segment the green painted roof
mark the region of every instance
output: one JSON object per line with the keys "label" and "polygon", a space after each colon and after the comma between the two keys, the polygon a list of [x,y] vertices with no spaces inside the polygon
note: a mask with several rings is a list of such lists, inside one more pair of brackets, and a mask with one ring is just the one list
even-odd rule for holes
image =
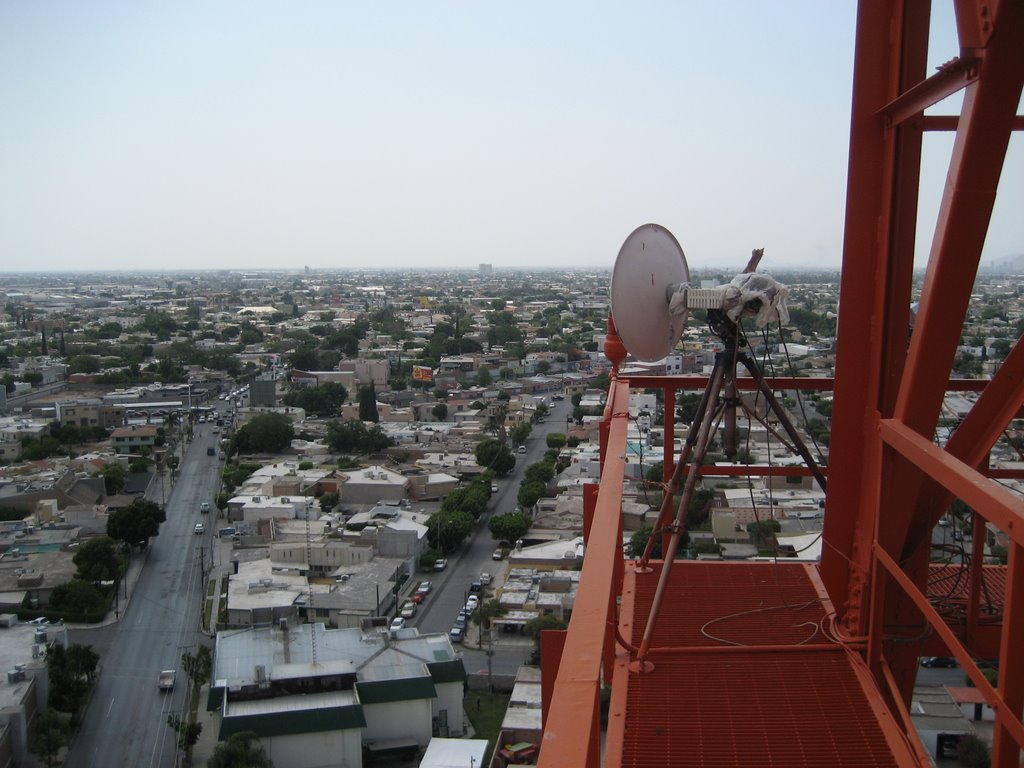
{"label": "green painted roof", "polygon": [[432,662],[427,664],[433,682],[437,684],[452,682],[465,682],[467,678],[464,665],[461,660],[452,660],[441,662]]}
{"label": "green painted roof", "polygon": [[391,680],[368,682],[357,682],[356,687],[360,702],[364,705],[432,698],[436,698],[436,691],[433,680],[427,676],[420,678],[407,678],[399,680]]}
{"label": "green painted roof", "polygon": [[361,706],[350,706],[268,713],[222,718],[218,740],[225,740],[233,734],[248,731],[255,732],[259,738],[347,729],[363,728],[367,725]]}

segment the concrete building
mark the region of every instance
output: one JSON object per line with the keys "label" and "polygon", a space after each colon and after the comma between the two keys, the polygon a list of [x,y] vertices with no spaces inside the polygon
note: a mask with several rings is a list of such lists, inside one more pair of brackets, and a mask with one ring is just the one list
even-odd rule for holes
{"label": "concrete building", "polygon": [[154,447],[158,434],[156,426],[128,426],[115,429],[111,434],[112,447],[117,454],[128,454],[137,453],[143,448],[150,450]]}
{"label": "concrete building", "polygon": [[100,398],[84,398],[70,401],[57,401],[54,406],[56,419],[62,426],[97,427],[108,429],[119,427],[125,423],[126,409],[124,405],[116,404],[104,404]]}
{"label": "concrete building", "polygon": [[432,737],[463,735],[463,686],[467,674],[446,635],[420,635],[414,630],[367,634],[358,629],[326,629],[321,623],[291,626],[218,632],[208,709],[220,712],[220,740],[243,731],[255,732],[277,768],[307,768],[329,765],[363,766],[363,750],[381,744],[426,748]]}
{"label": "concrete building", "polygon": [[410,484],[409,479],[399,473],[379,465],[344,472],[344,481],[341,486],[340,493],[341,501],[346,504],[375,504],[379,502],[397,502],[407,497]]}
{"label": "concrete building", "polygon": [[35,764],[28,748],[29,734],[33,719],[45,709],[49,690],[48,672],[45,660],[46,648],[55,643],[67,645],[66,632],[62,624],[41,626],[19,623],[16,614],[0,614],[0,673],[6,676],[0,684],[0,766]]}

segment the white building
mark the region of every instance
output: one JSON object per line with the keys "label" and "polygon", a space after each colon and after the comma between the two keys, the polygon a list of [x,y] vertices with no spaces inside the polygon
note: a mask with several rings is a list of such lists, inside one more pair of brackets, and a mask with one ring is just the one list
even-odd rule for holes
{"label": "white building", "polygon": [[463,689],[466,673],[446,634],[420,635],[414,630],[404,630],[391,637],[385,633],[365,634],[357,629],[330,630],[319,624],[218,632],[209,710],[220,710],[219,740],[244,731],[255,732],[277,768],[309,768],[326,765],[362,766],[363,746],[378,743],[404,743],[425,749],[433,736],[460,736],[463,732]]}

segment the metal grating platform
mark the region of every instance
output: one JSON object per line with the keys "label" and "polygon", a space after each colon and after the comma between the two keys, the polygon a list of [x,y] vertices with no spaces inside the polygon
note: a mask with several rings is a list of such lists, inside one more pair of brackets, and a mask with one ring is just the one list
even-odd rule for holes
{"label": "metal grating platform", "polygon": [[[822,597],[814,570],[803,565],[679,562],[672,568],[664,615],[659,618],[651,658],[655,670],[641,674],[628,672],[625,664],[617,665],[613,690],[625,682],[625,692],[614,695],[609,728],[609,764],[636,768],[674,766],[775,766],[789,768],[832,766],[896,766],[894,750],[906,755],[910,748],[892,726],[892,718],[877,696],[870,697],[854,658],[828,637],[828,601]],[[652,574],[626,574],[622,619],[638,645],[658,574],[657,566]]]}

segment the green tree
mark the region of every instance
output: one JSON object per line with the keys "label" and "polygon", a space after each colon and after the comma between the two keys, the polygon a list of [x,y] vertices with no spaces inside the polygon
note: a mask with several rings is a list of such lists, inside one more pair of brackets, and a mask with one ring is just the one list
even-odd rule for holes
{"label": "green tree", "polygon": [[89,685],[95,681],[95,672],[98,666],[99,654],[89,645],[72,644],[67,650],[67,662],[71,674],[80,679],[84,678]]}
{"label": "green tree", "polygon": [[301,346],[291,353],[289,357],[289,363],[293,369],[304,371],[313,371],[318,370],[319,364],[319,356],[316,348],[309,346]]}
{"label": "green tree", "polygon": [[755,545],[760,549],[769,547],[775,534],[781,531],[781,525],[778,520],[771,519],[756,521],[747,524],[746,529]]}
{"label": "green tree", "polygon": [[565,434],[552,432],[547,434],[546,439],[546,444],[549,448],[560,449],[566,445],[567,437]]}
{"label": "green tree", "polygon": [[507,447],[498,440],[494,439],[487,439],[478,443],[475,449],[476,460],[478,465],[486,467],[500,477],[506,476],[515,466],[515,457]]}
{"label": "green tree", "polygon": [[542,632],[550,630],[565,630],[567,626],[565,622],[553,615],[546,614],[526,622],[526,630],[534,640],[534,651],[529,663],[536,665],[541,663],[541,636]]}
{"label": "green tree", "polygon": [[50,684],[48,703],[50,707],[71,715],[71,725],[75,724],[88,689],[87,683],[77,672],[70,662],[68,650],[58,643],[54,643],[48,649],[46,658]]}
{"label": "green tree", "polygon": [[70,743],[70,727],[64,716],[54,709],[47,709],[41,713],[34,719],[29,744],[30,751],[45,761],[48,768],[52,768],[54,759],[61,749]]}
{"label": "green tree", "polygon": [[532,431],[532,428],[530,424],[526,422],[522,422],[513,426],[510,432],[510,439],[515,444],[524,444],[529,437]]}
{"label": "green tree", "polygon": [[[626,546],[625,550],[627,557],[634,559],[641,558],[654,529],[650,526],[644,526],[634,532]],[[661,548],[661,536],[656,539],[651,557],[655,559],[661,559],[662,555]]]}
{"label": "green tree", "polygon": [[121,492],[125,486],[126,478],[126,473],[123,467],[114,461],[105,465],[101,473],[104,479],[105,487],[107,495],[115,495]]}
{"label": "green tree", "polygon": [[546,492],[546,485],[542,482],[537,480],[522,483],[517,494],[517,501],[522,508],[530,508],[536,505],[540,498],[544,496]]}
{"label": "green tree", "polygon": [[289,447],[294,435],[294,428],[290,420],[286,415],[278,413],[266,413],[255,417],[240,428],[237,432],[234,439],[234,445],[239,453],[276,453],[284,450]]}
{"label": "green tree", "polygon": [[86,614],[91,613],[98,613],[107,607],[108,602],[103,592],[91,582],[75,579],[57,585],[53,588],[48,602],[49,608],[57,612],[78,613]]}
{"label": "green tree", "polygon": [[367,422],[379,422],[379,415],[377,409],[377,401],[374,384],[371,380],[371,384],[360,386],[358,391],[359,413],[360,420]]}
{"label": "green tree", "polygon": [[532,525],[532,517],[526,512],[512,512],[492,516],[488,523],[488,527],[494,539],[498,541],[505,541],[514,542],[523,537]]}
{"label": "green tree", "polygon": [[157,503],[140,498],[136,498],[128,507],[112,511],[108,517],[106,529],[109,537],[130,547],[145,543],[150,538],[159,534],[159,527],[166,519],[166,514]]}
{"label": "green tree", "polygon": [[168,715],[167,724],[176,732],[176,745],[179,750],[186,752],[194,746],[197,742],[202,730],[201,723],[189,720],[183,720],[177,715]]}
{"label": "green tree", "polygon": [[197,689],[209,681],[212,670],[212,658],[210,650],[207,646],[199,645],[195,654],[188,652],[183,652],[181,659],[183,670]]}
{"label": "green tree", "polygon": [[957,756],[959,763],[967,768],[988,768],[991,764],[991,750],[988,743],[974,734],[968,734],[960,738],[957,747]]}
{"label": "green tree", "polygon": [[484,601],[480,608],[473,616],[473,621],[485,628],[489,628],[493,619],[498,617],[504,614],[504,609],[499,600],[495,599]]}
{"label": "green tree", "polygon": [[98,358],[92,355],[78,355],[71,357],[68,361],[68,374],[78,373],[91,374],[99,372],[100,366]]}
{"label": "green tree", "polygon": [[448,414],[448,407],[446,403],[442,402],[437,402],[430,411],[437,421],[444,421]]}
{"label": "green tree", "polygon": [[554,477],[554,469],[551,464],[544,462],[540,462],[529,465],[524,472],[524,483],[538,482],[542,483],[546,486]]}
{"label": "green tree", "polygon": [[226,741],[218,743],[207,764],[207,768],[274,768],[271,760],[266,754],[256,734],[251,732],[243,732],[231,735]]}
{"label": "green tree", "polygon": [[89,582],[112,581],[117,578],[120,571],[120,562],[117,555],[114,542],[111,538],[104,536],[86,540],[78,549],[72,559],[77,569],[76,578]]}
{"label": "green tree", "polygon": [[456,551],[473,529],[474,519],[470,513],[460,510],[449,510],[447,511],[440,511],[431,516],[426,523],[428,528],[428,542],[432,548],[446,554]]}
{"label": "green tree", "polygon": [[331,491],[333,492],[324,493],[319,500],[319,504],[323,512],[328,512],[335,507],[336,507],[339,502],[339,493]]}
{"label": "green tree", "polygon": [[348,397],[348,393],[345,387],[337,383],[329,382],[313,387],[300,387],[292,390],[285,395],[283,399],[284,405],[302,408],[308,414],[319,416],[336,416],[341,406],[345,403]]}

